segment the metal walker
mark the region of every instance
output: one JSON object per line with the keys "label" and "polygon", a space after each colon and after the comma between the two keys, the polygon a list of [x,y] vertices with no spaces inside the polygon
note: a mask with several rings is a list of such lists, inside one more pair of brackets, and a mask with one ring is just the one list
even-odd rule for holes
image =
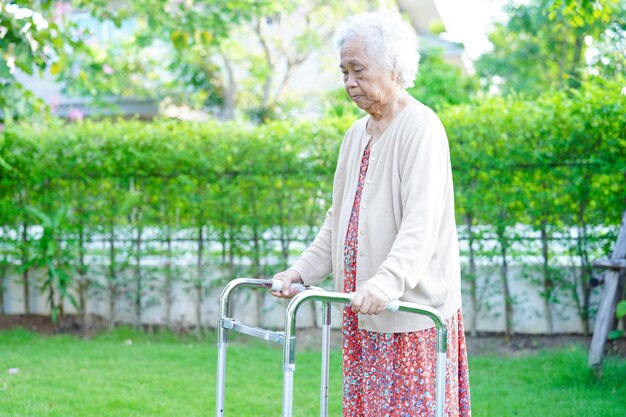
{"label": "metal walker", "polygon": [[[300,305],[306,301],[322,301],[322,353],[320,407],[320,417],[328,417],[329,356],[330,348],[331,303],[351,303],[352,294],[326,291],[316,287],[305,287],[300,284],[292,284],[292,288],[299,289],[299,293],[290,300],[285,312],[285,324],[284,333],[246,325],[229,316],[230,295],[236,287],[262,288],[272,290],[281,290],[282,282],[278,280],[246,278],[238,278],[227,284],[220,298],[218,325],[218,356],[216,390],[216,417],[224,417],[224,401],[226,366],[226,358],[229,331],[235,331],[283,345],[283,376],[282,417],[292,417],[293,380],[295,369],[296,337],[296,314]],[[445,384],[447,337],[445,323],[439,312],[430,307],[396,300],[390,303],[386,309],[390,311],[404,311],[428,316],[434,321],[437,334],[437,347],[435,413],[435,417],[443,417],[445,392]]]}

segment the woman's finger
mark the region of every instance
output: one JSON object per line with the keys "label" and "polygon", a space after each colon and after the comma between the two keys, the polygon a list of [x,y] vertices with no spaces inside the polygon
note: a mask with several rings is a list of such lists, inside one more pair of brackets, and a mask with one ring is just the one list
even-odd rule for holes
{"label": "woman's finger", "polygon": [[370,299],[366,297],[364,297],[363,302],[360,309],[360,313],[365,314],[371,314],[372,309],[373,305]]}
{"label": "woman's finger", "polygon": [[363,303],[364,298],[363,297],[358,291],[357,293],[355,293],[351,301],[351,308],[354,313],[359,313],[360,310]]}
{"label": "woman's finger", "polygon": [[276,297],[280,298],[284,298],[288,295],[285,292],[285,286],[288,290],[290,283],[289,279],[284,279],[286,278],[284,273],[279,273],[273,276],[274,281],[275,280],[282,281],[282,285],[281,290],[277,291],[271,291],[271,294]]}
{"label": "woman's finger", "polygon": [[385,309],[386,305],[384,304],[382,304],[378,306],[373,314],[377,315],[381,313]]}
{"label": "woman's finger", "polygon": [[291,279],[285,277],[283,280],[282,293],[285,296],[289,297],[291,294],[291,288],[290,290],[291,284]]}

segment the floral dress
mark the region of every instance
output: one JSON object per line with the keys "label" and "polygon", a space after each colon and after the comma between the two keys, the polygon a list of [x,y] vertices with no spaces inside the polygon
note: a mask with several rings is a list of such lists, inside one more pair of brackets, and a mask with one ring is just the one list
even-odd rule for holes
{"label": "floral dress", "polygon": [[[343,417],[399,417],[434,416],[435,408],[436,341],[436,330],[432,328],[410,333],[378,333],[358,329],[358,317],[347,305],[343,313]],[[446,377],[445,416],[471,416],[468,367],[462,316],[461,310],[446,321],[448,335]],[[344,246],[344,292],[356,291],[356,259],[358,244],[358,226],[361,195],[369,163],[370,147],[369,143],[362,157],[356,194]]]}

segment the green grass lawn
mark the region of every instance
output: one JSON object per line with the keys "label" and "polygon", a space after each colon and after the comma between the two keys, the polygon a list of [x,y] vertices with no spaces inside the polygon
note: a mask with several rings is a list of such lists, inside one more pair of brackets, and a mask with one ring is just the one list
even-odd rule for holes
{"label": "green grass lawn", "polygon": [[[171,335],[145,335],[122,329],[88,340],[81,340],[68,336],[44,337],[21,330],[0,332],[0,417],[27,417],[56,416],[60,417],[131,416],[186,417],[214,415],[216,352],[214,340],[181,340]],[[626,361],[610,358],[604,362],[604,379],[596,381],[586,367],[586,353],[580,346],[517,357],[475,356],[470,358],[470,373],[474,417],[503,416],[587,416],[591,417],[626,416]],[[243,343],[236,340],[229,347],[226,398],[226,415],[236,417],[271,417],[280,415],[282,378],[280,347],[259,342]],[[294,417],[318,416],[320,355],[317,351],[299,351],[297,357],[294,405]],[[341,385],[340,352],[334,349],[331,359],[331,394],[329,416],[341,416]],[[18,373],[8,373],[11,368],[19,369]]]}

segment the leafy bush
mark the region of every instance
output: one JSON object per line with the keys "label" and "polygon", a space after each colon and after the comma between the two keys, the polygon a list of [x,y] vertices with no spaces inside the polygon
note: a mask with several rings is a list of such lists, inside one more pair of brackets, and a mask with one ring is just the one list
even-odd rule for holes
{"label": "leafy bush", "polygon": [[[107,120],[68,124],[55,120],[42,127],[7,123],[0,148],[0,209],[3,241],[0,265],[10,258],[12,262],[27,266],[37,237],[29,227],[42,222],[25,208],[30,205],[49,218],[61,207],[69,207],[62,240],[74,254],[74,285],[84,292],[87,274],[86,245],[97,238],[108,245],[100,254],[108,259],[105,290],[110,301],[129,293],[139,317],[154,283],[139,267],[142,257],[155,254],[164,257],[167,279],[156,298],[166,297],[174,279],[185,280],[200,301],[210,285],[206,264],[213,263],[225,279],[240,274],[265,276],[287,265],[293,241],[310,242],[328,206],[338,148],[343,135],[356,116],[348,113],[317,121],[301,122],[276,122],[261,126],[168,121]],[[542,279],[536,283],[545,301],[546,314],[565,297],[574,302],[584,327],[590,314],[589,297],[590,259],[609,249],[624,206],[624,168],[626,164],[626,99],[620,83],[586,85],[579,90],[550,93],[532,102],[521,97],[489,98],[473,103],[447,107],[439,113],[448,131],[455,186],[458,221],[463,239],[469,242],[469,274],[474,313],[480,309],[480,286],[470,269],[482,258],[500,266],[500,280],[508,332],[512,332],[515,301],[508,292],[510,260],[526,256],[538,256]],[[175,239],[190,242],[197,269],[192,277],[180,278],[173,267]],[[564,260],[575,268],[568,275],[555,270]],[[218,243],[219,253],[211,252],[208,242]],[[496,241],[496,247],[486,248],[481,241]],[[148,236],[151,226],[159,230],[158,236]],[[133,271],[130,281],[122,272]],[[519,224],[528,228],[520,233]]]}

